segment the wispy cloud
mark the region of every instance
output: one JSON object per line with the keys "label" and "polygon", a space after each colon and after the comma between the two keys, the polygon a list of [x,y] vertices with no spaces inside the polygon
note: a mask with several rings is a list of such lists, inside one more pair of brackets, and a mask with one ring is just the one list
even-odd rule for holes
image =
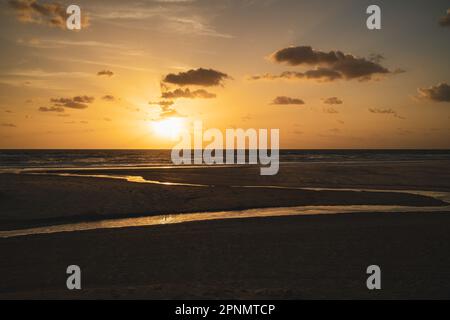
{"label": "wispy cloud", "polygon": [[156,71],[153,69],[142,67],[138,67],[127,65],[112,63],[98,61],[85,59],[74,59],[66,58],[52,57],[48,59],[51,59],[55,61],[70,62],[81,63],[85,64],[101,66],[111,68],[123,69],[128,70],[143,72],[152,72]]}
{"label": "wispy cloud", "polygon": [[75,78],[90,77],[91,75],[89,73],[76,71],[69,72],[63,71],[48,71],[40,69],[24,69],[22,70],[13,70],[13,71],[0,74],[1,77],[7,76],[8,77],[21,77],[30,79],[31,78]]}
{"label": "wispy cloud", "polygon": [[402,116],[401,116],[394,110],[390,108],[388,109],[372,108],[368,108],[369,112],[376,114],[382,114],[391,115],[397,118],[404,120],[406,118]]}
{"label": "wispy cloud", "polygon": [[328,108],[324,108],[323,111],[325,113],[332,114],[336,114],[340,112],[334,108],[330,107]]}
{"label": "wispy cloud", "polygon": [[54,49],[58,48],[62,48],[76,46],[98,48],[102,48],[115,49],[126,50],[128,47],[124,45],[120,44],[89,40],[81,41],[77,41],[65,39],[55,39],[23,38],[19,38],[16,42],[20,45],[36,48]]}
{"label": "wispy cloud", "polygon": [[17,126],[15,124],[11,123],[2,123],[1,126],[5,127],[16,128]]}
{"label": "wispy cloud", "polygon": [[[108,10],[104,10],[100,7],[91,13],[92,20],[99,19],[116,26],[120,27],[143,30],[157,30],[162,33],[174,33],[179,35],[192,36],[201,36],[223,38],[228,39],[233,38],[233,35],[216,30],[211,23],[212,16],[207,13],[200,15],[197,10],[190,5],[196,1],[152,1],[154,2],[136,3],[129,3],[125,6],[117,6]],[[143,24],[138,22],[144,22],[151,19],[153,24]],[[121,20],[127,21],[131,20],[137,23],[122,23]]]}

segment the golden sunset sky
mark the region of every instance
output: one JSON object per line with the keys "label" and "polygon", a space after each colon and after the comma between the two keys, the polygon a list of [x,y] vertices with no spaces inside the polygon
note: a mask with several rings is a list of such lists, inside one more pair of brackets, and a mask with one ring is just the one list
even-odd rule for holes
{"label": "golden sunset sky", "polygon": [[[233,0],[100,1],[86,0],[64,1],[11,0],[0,3],[0,148],[170,148],[176,143],[156,129],[154,124],[169,119],[180,119],[188,128],[194,120],[202,120],[206,128],[279,128],[281,148],[450,148],[450,14],[448,1],[376,1],[382,11],[382,30],[368,30],[366,26],[366,8],[372,1]],[[80,31],[71,31],[64,28],[65,8],[70,4],[80,5],[84,24]]]}

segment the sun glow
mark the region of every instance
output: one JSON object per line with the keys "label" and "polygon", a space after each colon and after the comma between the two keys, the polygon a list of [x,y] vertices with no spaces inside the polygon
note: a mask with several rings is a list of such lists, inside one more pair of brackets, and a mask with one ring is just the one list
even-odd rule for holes
{"label": "sun glow", "polygon": [[162,137],[167,138],[175,139],[179,137],[179,136],[185,128],[185,123],[183,119],[175,117],[165,119],[161,120],[152,122],[152,128],[155,134]]}

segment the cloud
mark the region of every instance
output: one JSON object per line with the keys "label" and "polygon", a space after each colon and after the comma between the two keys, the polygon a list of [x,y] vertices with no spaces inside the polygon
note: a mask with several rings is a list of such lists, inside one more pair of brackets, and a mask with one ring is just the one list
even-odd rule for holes
{"label": "cloud", "polygon": [[336,97],[328,97],[330,98],[322,99],[323,103],[327,104],[332,105],[342,104],[343,102],[343,101]]}
{"label": "cloud", "polygon": [[249,80],[268,80],[287,79],[300,79],[305,77],[304,73],[298,72],[289,71],[285,71],[278,75],[274,75],[266,73],[261,75],[256,75],[249,77]]}
{"label": "cloud", "polygon": [[39,110],[41,112],[64,112],[64,108],[62,107],[57,107],[51,106],[53,107],[40,107]]}
{"label": "cloud", "polygon": [[377,114],[385,114],[392,115],[397,118],[401,119],[405,119],[405,117],[401,116],[394,110],[389,108],[389,109],[370,108],[368,108],[369,112]]}
{"label": "cloud", "polygon": [[103,100],[108,101],[114,101],[115,99],[115,97],[111,95],[106,95],[102,97]]}
{"label": "cloud", "polygon": [[396,112],[394,110],[390,109],[383,109],[373,108],[369,108],[369,110],[371,113],[386,114],[395,114]]}
{"label": "cloud", "polygon": [[53,98],[49,100],[53,103],[54,107],[61,107],[77,109],[83,109],[88,108],[88,104],[92,103],[94,101],[94,97],[92,97],[84,95],[85,96],[76,96],[72,98]]}
{"label": "cloud", "polygon": [[17,126],[15,124],[9,123],[2,123],[1,126],[6,127],[16,128]]}
{"label": "cloud", "polygon": [[430,88],[419,88],[418,90],[419,94],[419,98],[423,98],[438,102],[450,102],[450,86],[446,83],[439,83],[438,85],[429,87]]}
{"label": "cloud", "polygon": [[[60,4],[56,2],[43,2],[36,0],[9,0],[8,3],[11,8],[15,11],[17,19],[21,22],[26,23],[31,23],[45,25],[65,29],[67,16],[65,8]],[[84,27],[88,27],[88,19],[86,15],[82,15],[82,24]]]}
{"label": "cloud", "polygon": [[339,111],[331,107],[327,108],[324,108],[323,111],[324,113],[335,114],[339,113]]}
{"label": "cloud", "polygon": [[341,129],[337,128],[332,128],[330,129],[329,130],[329,131],[336,134],[341,132]]}
{"label": "cloud", "polygon": [[114,75],[114,72],[113,72],[109,70],[102,70],[96,73],[98,74],[96,75],[101,76],[106,76],[110,77]]}
{"label": "cloud", "polygon": [[295,47],[291,46],[293,47],[284,48],[277,51],[272,54],[271,57],[272,60],[279,63],[284,62],[290,65],[295,66],[304,64],[313,66],[316,65],[330,65],[333,63],[337,62],[338,58],[335,52],[331,51],[327,53],[313,50],[311,46],[301,46]]}
{"label": "cloud", "polygon": [[177,117],[182,117],[182,115],[178,113],[178,111],[172,107],[174,103],[172,100],[160,100],[162,101],[154,102],[149,102],[149,104],[154,105],[158,105],[161,109],[159,116],[160,118]]}
{"label": "cloud", "polygon": [[177,74],[170,73],[164,77],[163,82],[168,83],[174,84],[180,86],[190,85],[207,86],[215,86],[222,85],[224,80],[230,78],[227,74],[211,69],[197,68],[199,69],[192,69],[185,72],[181,72]]}
{"label": "cloud", "polygon": [[369,55],[368,60],[373,62],[375,63],[379,63],[386,58],[381,54],[380,54],[373,53]]}
{"label": "cloud", "polygon": [[400,135],[411,135],[409,134],[413,133],[413,131],[401,128],[397,128],[397,133]]}
{"label": "cloud", "polygon": [[332,81],[337,79],[341,79],[343,77],[342,74],[334,70],[326,68],[318,68],[314,70],[309,70],[305,72],[305,77],[308,79],[313,79],[327,81]]}
{"label": "cloud", "polygon": [[215,98],[217,94],[211,93],[203,89],[194,90],[192,91],[191,92],[189,88],[184,89],[186,90],[180,89],[176,89],[172,91],[166,91],[162,93],[162,98],[172,99],[181,98],[189,98],[193,99],[198,98],[204,98],[206,99],[211,98]]}
{"label": "cloud", "polygon": [[[156,31],[160,34],[174,33],[178,35],[187,36],[197,36],[214,37],[228,39],[233,38],[233,35],[216,30],[211,23],[213,16],[210,14],[200,14],[197,0],[143,0],[141,1],[122,1],[123,5],[116,6],[112,7],[109,3],[101,10],[97,10],[91,14],[97,19],[108,20],[113,20],[115,25],[123,28],[147,31]],[[207,7],[214,6],[213,1],[208,1],[208,6],[202,7],[202,11],[208,10]],[[143,23],[138,23],[139,21],[146,22],[152,22],[151,24]],[[127,21],[135,22],[137,23],[124,23]]]}
{"label": "cloud", "polygon": [[[52,49],[72,47],[74,46],[85,47],[91,47],[109,49],[114,49],[118,53],[122,54],[125,52],[126,54],[128,47],[124,45],[110,43],[106,42],[94,41],[79,41],[67,39],[62,39],[28,38],[19,38],[16,42],[21,45],[36,48],[41,48]],[[134,51],[128,51],[130,54]]]}
{"label": "cloud", "polygon": [[439,19],[439,24],[444,27],[450,27],[450,9],[447,9],[446,15],[445,15]]}
{"label": "cloud", "polygon": [[160,118],[176,117],[180,117],[183,116],[179,114],[178,111],[172,108],[166,108],[168,109],[163,109],[160,114]]}
{"label": "cloud", "polygon": [[164,27],[163,30],[170,30],[179,34],[185,34],[203,36],[208,36],[229,39],[233,38],[233,35],[228,34],[219,32],[210,26],[200,21],[199,22],[199,17],[192,18],[178,17],[166,17],[166,19],[163,23]]}
{"label": "cloud", "polygon": [[307,80],[311,79],[316,80],[320,82],[325,81],[330,81],[342,78],[342,76],[340,73],[330,69],[324,68],[318,68],[314,70],[309,70],[305,72],[289,71],[282,72],[281,74],[277,75],[265,74],[252,76],[248,79],[253,80],[263,80],[261,79],[272,80],[283,79],[290,80],[307,79]]}
{"label": "cloud", "polygon": [[149,104],[154,105],[158,105],[162,107],[168,107],[174,104],[174,102],[170,100],[160,100],[162,101],[154,102],[149,102]]}
{"label": "cloud", "polygon": [[340,51],[331,51],[327,52],[315,50],[310,46],[299,46],[297,47],[289,47],[278,50],[270,56],[271,60],[277,63],[284,63],[291,66],[305,66],[314,68],[303,72],[297,72],[287,71],[278,76],[265,75],[263,76],[255,76],[251,78],[255,80],[262,79],[276,79],[280,78],[295,79],[311,79],[321,81],[331,81],[339,79],[351,80],[356,79],[363,81],[370,80],[375,75],[393,73],[379,63],[384,57],[380,55],[376,55],[372,54],[368,59],[344,53]]}
{"label": "cloud", "polygon": [[278,96],[273,100],[271,104],[282,105],[303,105],[304,103],[305,102],[301,99],[297,98],[293,98],[285,96]]}

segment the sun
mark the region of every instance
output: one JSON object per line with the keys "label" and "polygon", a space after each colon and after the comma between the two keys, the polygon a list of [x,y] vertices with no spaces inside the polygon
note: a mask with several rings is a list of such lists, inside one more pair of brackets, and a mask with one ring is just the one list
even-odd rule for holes
{"label": "sun", "polygon": [[185,128],[185,123],[182,118],[174,117],[169,118],[157,121],[153,121],[151,125],[154,133],[161,137],[166,138],[177,139],[182,132]]}

